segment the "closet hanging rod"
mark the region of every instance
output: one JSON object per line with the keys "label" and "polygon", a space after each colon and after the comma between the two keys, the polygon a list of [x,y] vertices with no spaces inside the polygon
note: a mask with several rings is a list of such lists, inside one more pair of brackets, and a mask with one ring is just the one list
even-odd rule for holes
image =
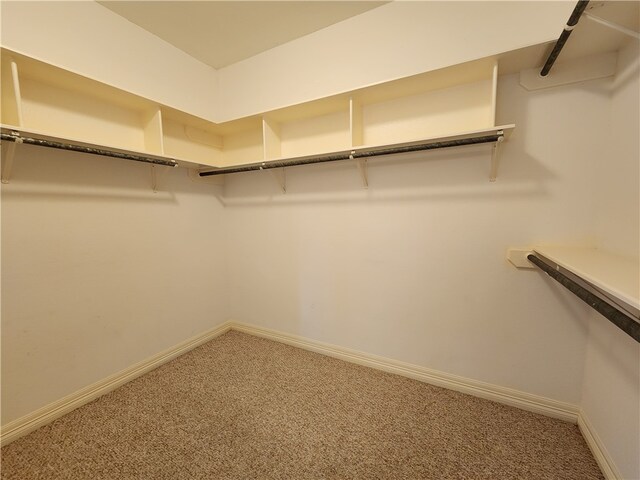
{"label": "closet hanging rod", "polygon": [[579,0],[576,5],[570,17],[561,34],[548,57],[540,73],[540,76],[547,76],[573,30],[577,24],[582,14],[588,5],[590,0]]}
{"label": "closet hanging rod", "polygon": [[635,340],[640,343],[640,323],[635,319],[615,306],[599,297],[554,268],[554,267],[533,254],[528,254],[527,259],[575,295],[594,309]]}
{"label": "closet hanging rod", "polygon": [[133,161],[141,162],[174,167],[178,166],[177,161],[170,159],[164,159],[141,155],[110,150],[91,146],[77,145],[68,143],[64,143],[46,139],[35,138],[23,136],[17,131],[13,131],[10,133],[0,133],[0,140],[58,149],[90,154],[110,157]]}
{"label": "closet hanging rod", "polygon": [[357,150],[313,156],[296,158],[285,160],[277,160],[252,164],[236,167],[226,167],[198,173],[201,177],[216,175],[227,174],[304,165],[337,161],[359,159],[371,157],[407,153],[428,150],[486,143],[493,143],[501,141],[504,137],[503,131],[499,131],[495,134],[475,137],[415,144],[390,147],[368,148]]}

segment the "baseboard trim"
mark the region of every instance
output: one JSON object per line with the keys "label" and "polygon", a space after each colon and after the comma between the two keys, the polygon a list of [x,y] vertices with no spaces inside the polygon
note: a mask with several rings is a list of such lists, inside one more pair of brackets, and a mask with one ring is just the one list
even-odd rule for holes
{"label": "baseboard trim", "polygon": [[578,426],[585,440],[604,475],[607,480],[618,480],[623,478],[619,470],[596,431],[583,410],[580,410],[578,416]]}
{"label": "baseboard trim", "polygon": [[2,432],[0,436],[0,445],[4,446],[12,441],[33,431],[47,424],[69,412],[111,391],[144,374],[216,337],[225,333],[231,329],[231,322],[225,322],[217,327],[202,333],[115,374],[71,394],[61,399],[13,421],[2,427]]}
{"label": "baseboard trim", "polygon": [[[434,385],[454,390],[566,421],[579,424],[582,431],[599,463],[604,462],[603,470],[613,463],[586,418],[581,415],[577,406],[547,398],[422,367],[313,340],[303,337],[235,321],[228,321],[213,329],[191,338],[154,356],[65,397],[3,426],[0,438],[0,445],[5,445],[47,424],[69,412],[107,393],[218,336],[232,329],[361,365],[400,375]],[[619,478],[609,474],[607,478]],[[613,466],[611,472],[617,471]]]}
{"label": "baseboard trim", "polygon": [[386,358],[348,349],[298,336],[248,324],[230,320],[231,329],[283,343],[350,362],[407,377],[427,383],[494,401],[536,413],[574,423],[578,422],[579,408],[575,405],[531,394],[508,388],[482,382]]}

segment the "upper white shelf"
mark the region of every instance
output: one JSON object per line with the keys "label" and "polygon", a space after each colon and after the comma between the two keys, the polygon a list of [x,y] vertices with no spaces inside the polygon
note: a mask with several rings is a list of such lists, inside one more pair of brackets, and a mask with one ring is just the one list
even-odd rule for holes
{"label": "upper white shelf", "polygon": [[596,248],[576,247],[558,247],[544,246],[533,248],[535,252],[580,277],[609,295],[622,301],[635,308],[640,310],[640,261],[636,258],[620,256]]}
{"label": "upper white shelf", "polygon": [[[491,143],[495,146],[510,136],[515,125],[511,124],[479,130],[460,132],[446,136],[432,137],[407,142],[383,145],[361,146],[319,154],[303,156],[275,158],[267,161],[213,169],[200,172],[200,176],[206,176],[245,172],[255,170],[261,170],[342,160],[359,160],[369,157],[414,152],[439,148],[449,148],[476,144]],[[492,164],[490,180],[494,182],[497,165]],[[495,148],[492,157],[492,162],[496,159]]]}
{"label": "upper white shelf", "polygon": [[[499,143],[507,138],[514,125],[496,126],[498,64],[495,58],[487,58],[352,91],[220,124],[215,124],[133,94],[2,48],[1,53],[0,123],[8,130],[18,132],[24,142],[29,138],[53,141],[69,146],[117,151],[132,156],[147,156],[153,160],[166,159],[192,169],[213,168],[208,174],[219,174],[298,164],[301,160],[347,152],[346,159],[412,151],[411,146],[423,146],[445,140],[450,146],[473,144],[470,137],[491,133],[497,138],[493,140],[489,178],[493,182],[497,176]],[[11,162],[5,162],[2,179],[8,183]],[[359,169],[366,176],[363,161],[358,160]]]}

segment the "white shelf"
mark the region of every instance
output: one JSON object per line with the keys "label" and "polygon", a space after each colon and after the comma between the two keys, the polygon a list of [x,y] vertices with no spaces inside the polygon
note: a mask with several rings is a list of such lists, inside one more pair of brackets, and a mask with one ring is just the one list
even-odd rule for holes
{"label": "white shelf", "polygon": [[418,138],[414,138],[408,141],[397,143],[382,144],[360,145],[352,149],[355,151],[384,148],[388,147],[409,145],[423,143],[432,143],[463,139],[484,136],[495,135],[502,131],[506,140],[509,138],[515,128],[515,124],[506,124],[493,127],[455,132],[452,132],[447,135],[442,135],[430,136]]}
{"label": "white shelf", "polygon": [[[57,143],[65,146],[65,150],[73,150],[73,148],[67,148],[66,146],[79,147],[84,150],[77,149],[75,150],[98,155],[104,155],[131,160],[141,161],[163,166],[180,166],[177,159],[163,155],[152,153],[148,150],[139,150],[118,148],[111,145],[107,145],[89,142],[72,138],[52,136],[43,133],[14,126],[0,124],[0,132],[4,135],[17,136],[20,140],[19,142],[7,141],[7,143],[14,146],[18,143],[25,143],[30,144],[32,140]],[[3,157],[2,182],[7,184],[10,174],[10,167],[7,167],[5,163],[7,159]],[[9,163],[13,162],[10,154],[11,159]]]}
{"label": "white shelf", "polygon": [[[280,157],[264,161],[206,170],[200,173],[201,176],[219,175],[269,169],[282,168],[331,161],[352,160],[363,161],[370,157],[403,154],[441,148],[451,148],[472,145],[493,143],[494,149],[504,138],[508,138],[515,125],[511,124],[484,129],[458,133],[448,136],[432,137],[406,142],[381,145],[360,146],[323,153],[290,157]],[[365,186],[367,186],[366,173],[362,172]]]}
{"label": "white shelf", "polygon": [[[466,137],[501,134],[492,151],[489,179],[495,180],[498,163],[498,145],[514,129],[513,125],[495,126],[496,89],[498,66],[494,58],[483,59],[356,90],[220,124],[216,124],[133,94],[2,48],[2,93],[1,123],[25,136],[54,140],[64,143],[177,160],[181,166],[191,168],[212,167],[218,170],[325,155],[335,152],[375,152],[390,148],[460,139]],[[367,184],[364,160],[359,160],[359,167]],[[8,182],[11,168],[4,168],[3,181]]]}
{"label": "white shelf", "polygon": [[594,248],[580,247],[564,247],[542,246],[533,248],[534,252],[550,260],[563,268],[580,277],[612,297],[620,300],[636,309],[640,309],[640,261],[636,258],[626,257],[614,254]]}
{"label": "white shelf", "polygon": [[28,137],[41,140],[46,140],[84,147],[93,148],[140,156],[144,156],[155,159],[164,160],[173,160],[177,161],[180,160],[169,156],[156,154],[144,149],[131,149],[115,147],[112,145],[108,145],[100,143],[89,142],[75,138],[55,136],[36,130],[23,128],[12,125],[0,124],[0,132],[7,134],[14,132],[18,132],[23,137]]}

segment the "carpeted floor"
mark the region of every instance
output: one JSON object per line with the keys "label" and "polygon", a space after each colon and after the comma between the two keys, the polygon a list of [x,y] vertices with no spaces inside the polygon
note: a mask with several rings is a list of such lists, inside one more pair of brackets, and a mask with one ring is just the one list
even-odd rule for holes
{"label": "carpeted floor", "polygon": [[570,479],[583,480],[604,478],[576,426],[571,424],[259,338],[231,331],[3,448],[0,478],[8,479],[261,479]]}

